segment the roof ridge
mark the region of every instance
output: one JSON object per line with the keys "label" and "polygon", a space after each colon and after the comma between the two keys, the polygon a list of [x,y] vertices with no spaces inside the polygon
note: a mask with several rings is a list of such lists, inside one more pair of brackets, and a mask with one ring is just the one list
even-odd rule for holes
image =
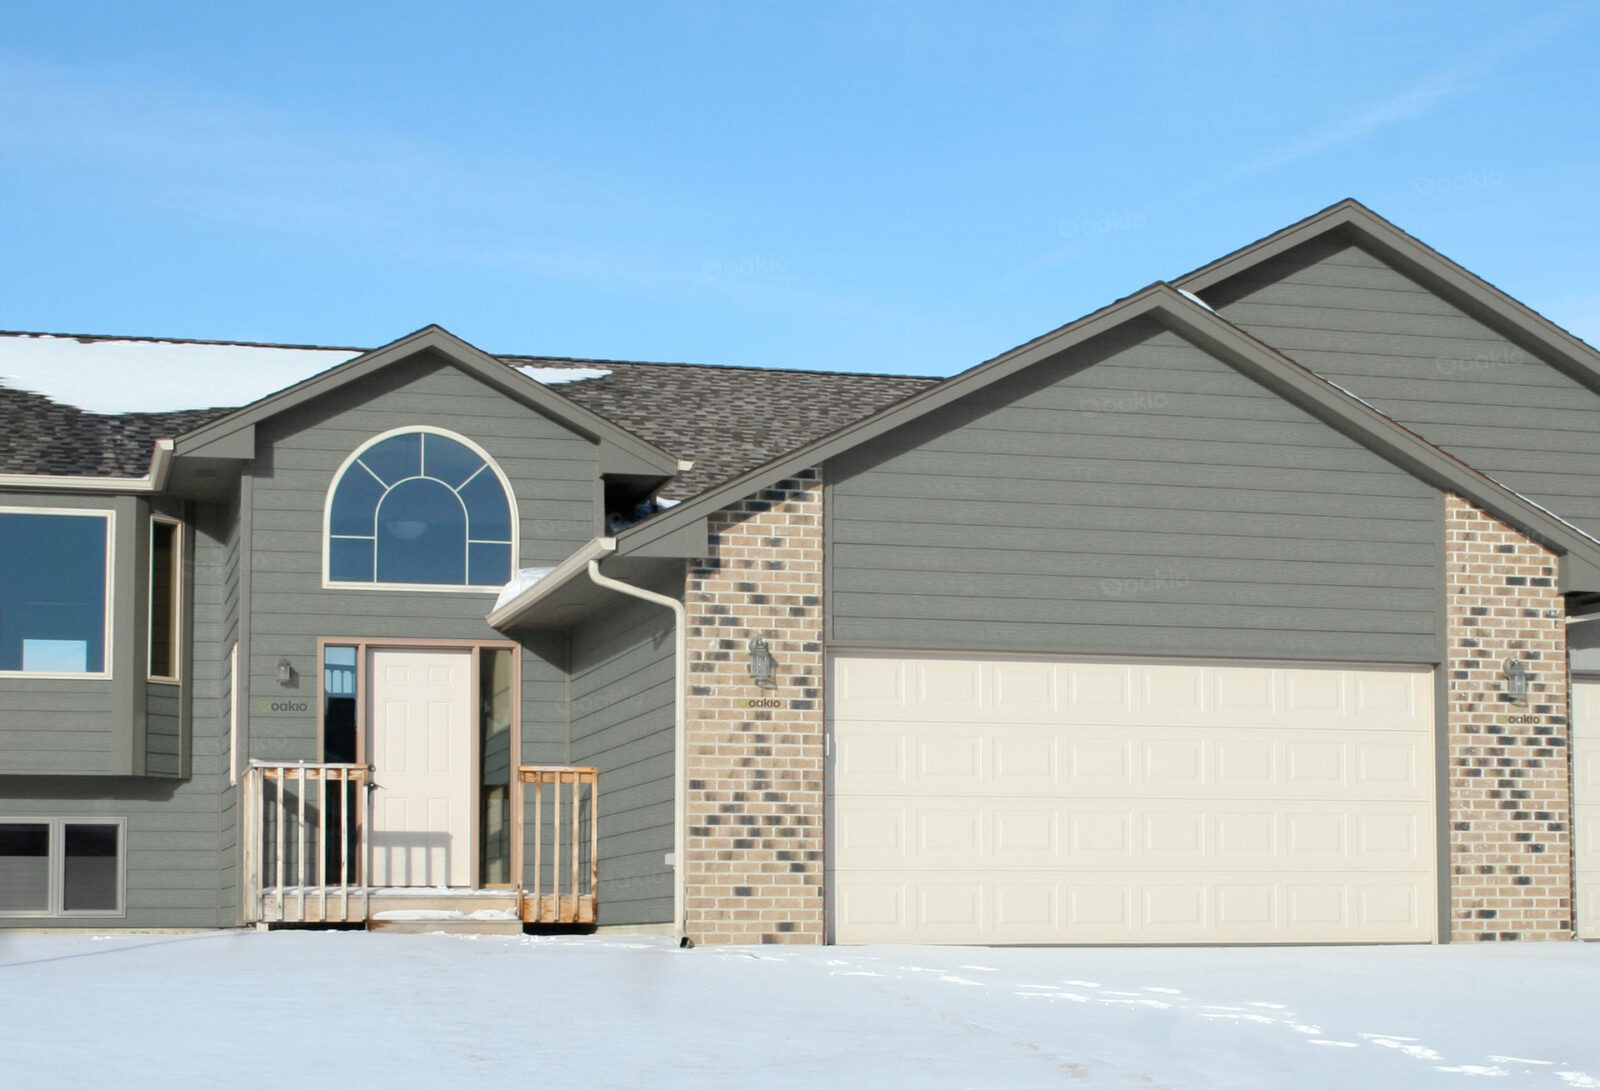
{"label": "roof ridge", "polygon": [[695,368],[723,371],[751,371],[765,373],[780,373],[906,379],[935,382],[943,381],[943,376],[879,372],[829,370],[820,368],[772,367],[757,365],[706,363],[683,361],[653,361],[581,357],[510,354],[497,354],[499,358],[514,365],[526,363],[621,365],[652,367]]}

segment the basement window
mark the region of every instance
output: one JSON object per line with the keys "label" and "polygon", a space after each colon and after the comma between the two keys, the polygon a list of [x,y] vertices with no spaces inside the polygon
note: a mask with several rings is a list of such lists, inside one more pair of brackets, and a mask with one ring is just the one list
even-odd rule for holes
{"label": "basement window", "polygon": [[58,819],[0,820],[0,916],[120,916],[124,914],[124,858],[125,824],[124,820]]}

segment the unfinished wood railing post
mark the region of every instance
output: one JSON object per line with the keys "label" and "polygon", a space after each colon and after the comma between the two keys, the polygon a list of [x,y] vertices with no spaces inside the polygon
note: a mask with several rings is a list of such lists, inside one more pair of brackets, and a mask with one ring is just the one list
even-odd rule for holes
{"label": "unfinished wood railing post", "polygon": [[[242,829],[248,923],[360,922],[366,918],[370,903],[355,864],[360,852],[369,847],[364,831],[370,824],[370,795],[366,799],[367,821],[363,821],[363,803],[356,797],[369,778],[370,766],[332,763],[252,761],[244,776]],[[329,809],[331,780],[338,807],[338,883],[328,875],[334,832]],[[339,894],[337,905],[331,896],[336,886]],[[353,904],[353,894],[360,894],[360,905]],[[287,792],[296,791],[292,802]],[[268,830],[269,819],[277,826]]]}
{"label": "unfinished wood railing post", "polygon": [[[524,889],[521,918],[528,923],[593,923],[597,918],[598,852],[597,770],[589,767],[528,765],[519,767],[519,782],[531,786],[534,811],[532,846],[531,890]],[[583,886],[584,870],[582,866],[583,822],[589,822],[589,859],[587,891]],[[546,802],[545,785],[549,785],[549,824],[551,831],[548,848],[544,837]],[[548,891],[544,880],[548,870]],[[570,788],[570,801],[564,792]]]}

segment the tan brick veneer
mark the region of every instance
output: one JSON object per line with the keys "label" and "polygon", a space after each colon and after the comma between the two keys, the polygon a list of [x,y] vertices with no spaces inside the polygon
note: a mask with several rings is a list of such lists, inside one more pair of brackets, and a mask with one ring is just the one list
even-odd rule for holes
{"label": "tan brick veneer", "polygon": [[[1557,559],[1554,554],[1455,495],[1446,495],[1449,842],[1451,940],[1466,941],[1559,939],[1571,937],[1571,886],[1568,667],[1563,601],[1557,587]],[[1515,655],[1533,675],[1528,705],[1516,706],[1503,700],[1503,664]]]}
{"label": "tan brick veneer", "polygon": [[[823,769],[824,715],[822,486],[814,469],[797,475],[710,517],[710,556],[689,566],[686,597],[688,630],[686,923],[688,936],[696,943],[823,942]],[[748,642],[755,635],[765,639],[778,664],[775,689],[759,689],[748,673]]]}

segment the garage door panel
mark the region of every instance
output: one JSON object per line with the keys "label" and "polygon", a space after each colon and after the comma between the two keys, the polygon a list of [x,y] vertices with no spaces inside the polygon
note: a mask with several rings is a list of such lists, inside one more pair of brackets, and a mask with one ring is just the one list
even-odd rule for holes
{"label": "garage door panel", "polygon": [[[831,688],[830,873],[834,933],[839,941],[997,942],[1426,941],[1433,936],[1432,684],[1424,670],[914,659],[859,657],[834,664],[854,684]],[[849,900],[857,882],[871,894]]]}
{"label": "garage door panel", "polygon": [[1264,880],[1250,874],[1225,872],[1184,879],[1158,873],[1135,872],[1113,878],[1053,876],[1044,881],[1032,872],[1011,872],[962,880],[923,879],[910,874],[846,873],[835,909],[835,927],[847,931],[851,942],[905,942],[909,932],[920,942],[948,943],[1289,942],[1415,942],[1419,930],[1427,930],[1426,899],[1417,895],[1424,876],[1353,875],[1336,882],[1324,878]]}
{"label": "garage door panel", "polygon": [[1585,939],[1600,939],[1600,682],[1584,681],[1573,683],[1572,757],[1573,761],[1573,844],[1577,935]]}

